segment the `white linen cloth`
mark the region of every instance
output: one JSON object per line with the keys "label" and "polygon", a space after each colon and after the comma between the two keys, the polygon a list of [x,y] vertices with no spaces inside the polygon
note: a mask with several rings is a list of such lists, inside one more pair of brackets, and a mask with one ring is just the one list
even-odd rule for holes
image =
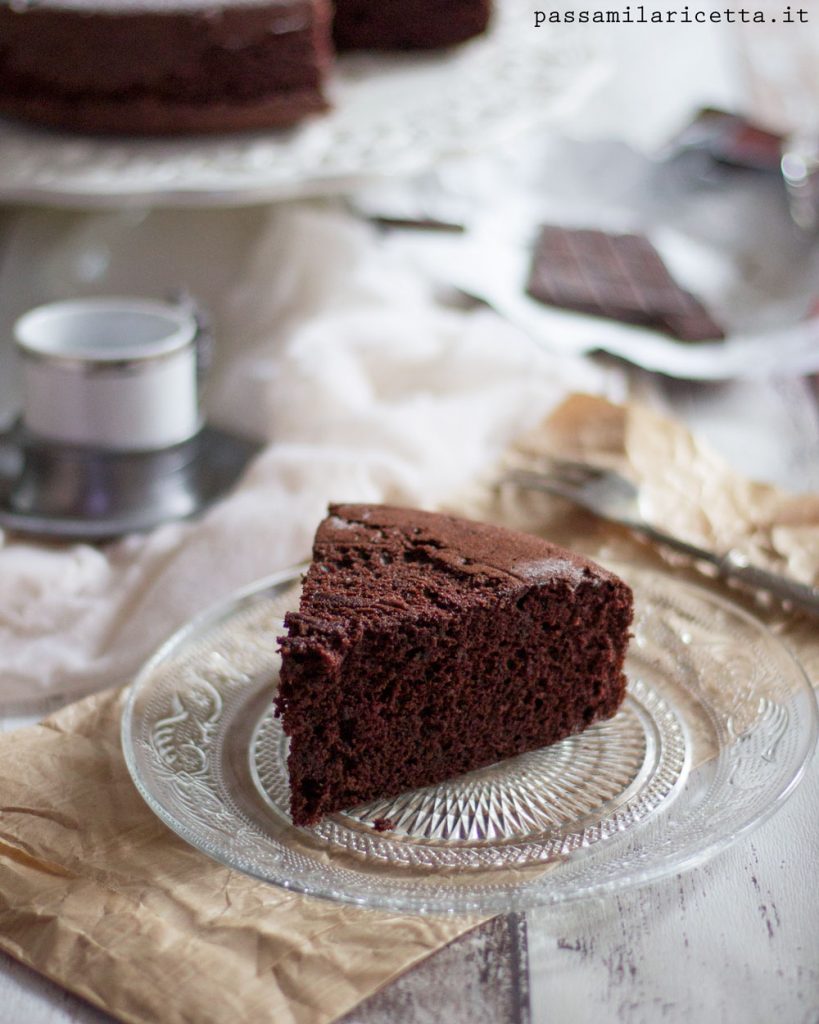
{"label": "white linen cloth", "polygon": [[615,379],[586,363],[548,355],[488,310],[465,312],[443,307],[395,246],[337,206],[296,204],[253,211],[107,215],[21,214],[10,228],[0,280],[0,308],[5,349],[0,364],[6,408],[14,405],[16,386],[7,342],[13,317],[33,303],[84,293],[160,294],[183,284],[212,308],[217,326],[217,358],[208,398],[209,413],[222,424],[270,440],[237,489],[196,522],[177,523],[100,548],[83,545],[44,545],[0,534],[0,707],[26,706],[56,694],[65,699],[93,689],[127,681],[144,659],[180,624],[235,588],[308,556],[313,533],[330,500],[386,501],[431,507],[454,492],[494,459],[515,435],[530,426],[570,390],[617,391]]}

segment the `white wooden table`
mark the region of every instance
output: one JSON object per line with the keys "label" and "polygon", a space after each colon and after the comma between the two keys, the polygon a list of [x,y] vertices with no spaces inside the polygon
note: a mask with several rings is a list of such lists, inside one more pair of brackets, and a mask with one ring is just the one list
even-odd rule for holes
{"label": "white wooden table", "polygon": [[[561,914],[534,912],[528,916],[532,1022],[562,1021],[683,1022],[721,1022],[818,1024],[819,1012],[819,757],[815,757],[804,782],[784,808],[756,831],[698,870],[610,900],[596,901]],[[694,425],[739,468],[754,476],[804,490],[819,486],[819,410],[814,382],[789,382],[698,386],[668,382],[652,386],[657,399]]]}
{"label": "white wooden table", "polygon": [[[512,995],[478,969],[494,949],[492,936],[476,955],[479,939],[440,953],[419,970],[436,979],[435,1000],[428,1000],[429,983],[408,978],[352,1015],[355,1024],[426,1024],[435,1020],[449,1024],[586,1022],[658,1022],[819,1024],[819,759],[814,761],[804,782],[782,812],[701,869],[615,898],[588,902],[566,910],[530,912],[525,921],[526,942],[518,947],[520,972],[511,978]],[[815,387],[806,381],[693,386],[633,374],[635,392],[686,419],[745,473],[802,490],[819,490],[819,408]],[[586,114],[586,131],[633,129],[634,118],[671,123],[697,98],[719,102],[730,98],[730,76],[721,33],[704,30],[677,35],[621,30],[617,38],[618,69],[605,101]],[[108,1018],[0,954],[0,1024],[91,1024]],[[648,109],[643,84],[648,81],[664,83],[665,107],[655,89]],[[0,719],[0,727],[9,728],[20,722]]]}

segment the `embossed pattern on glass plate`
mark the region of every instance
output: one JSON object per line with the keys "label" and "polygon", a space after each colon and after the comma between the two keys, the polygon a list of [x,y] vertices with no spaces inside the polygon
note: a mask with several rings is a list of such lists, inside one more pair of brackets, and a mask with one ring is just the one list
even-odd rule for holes
{"label": "embossed pattern on glass plate", "polygon": [[[558,745],[475,772],[448,783],[326,818],[315,829],[296,829],[289,823],[285,741],[270,709],[277,669],[276,642],[285,608],[297,602],[297,569],[256,586],[180,632],[150,661],[134,684],[123,720],[123,746],[133,778],[149,805],[179,835],[216,859],[262,879],[313,894],[370,905],[417,911],[493,911],[559,902],[643,882],[697,864],[771,813],[794,788],[816,743],[816,699],[799,665],[762,624],[727,602],[665,576],[618,565],[635,590],[638,616],[628,662],[629,698],[618,716]],[[378,833],[371,827],[375,817],[390,817],[395,831]]]}
{"label": "embossed pattern on glass plate", "polygon": [[334,110],[290,131],[163,140],[90,137],[53,132],[0,120],[0,199],[92,206],[116,206],[129,199],[155,205],[236,205],[336,191],[376,178],[409,174],[424,170],[446,155],[482,147],[554,115],[601,73],[589,34],[572,25],[533,29],[531,6],[523,0],[503,0],[491,33],[447,54],[344,57],[333,82]]}
{"label": "embossed pattern on glass plate", "polygon": [[[444,784],[415,791],[325,818],[313,831],[322,842],[384,863],[422,868],[481,869],[544,863],[564,857],[568,851],[592,845],[645,818],[673,793],[688,765],[683,725],[661,697],[637,680],[620,714],[556,745],[474,771]],[[289,792],[286,758],[287,746],[280,722],[268,710],[254,734],[251,750],[251,773],[263,798],[281,815],[287,815]],[[395,828],[381,834],[372,827],[376,819],[388,819]]]}

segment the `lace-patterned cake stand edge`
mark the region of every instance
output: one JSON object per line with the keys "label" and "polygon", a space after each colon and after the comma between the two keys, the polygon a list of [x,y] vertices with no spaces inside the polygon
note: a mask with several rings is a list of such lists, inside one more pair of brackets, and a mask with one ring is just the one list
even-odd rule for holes
{"label": "lace-patterned cake stand edge", "polygon": [[[137,788],[157,816],[186,841],[219,862],[262,880],[314,896],[409,912],[500,912],[603,895],[698,866],[768,818],[794,792],[817,742],[817,698],[800,664],[763,624],[732,603],[664,574],[612,565],[635,589],[637,616],[627,667],[630,693],[619,715],[555,746],[465,775],[448,783],[330,816],[313,829],[295,829],[287,815],[286,743],[270,710],[277,670],[276,641],[284,611],[297,602],[301,566],[256,583],[182,629],[148,662],[133,684],[123,713],[122,740],[126,761]],[[373,822],[388,816],[393,830],[378,833]]]}
{"label": "lace-patterned cake stand edge", "polygon": [[570,25],[535,30],[527,0],[504,0],[489,34],[443,55],[343,56],[333,82],[333,110],[290,131],[166,139],[102,137],[69,134],[0,119],[0,201],[83,208],[102,208],[132,204],[144,206],[240,206],[275,200],[343,193],[373,181],[419,173],[446,156],[464,154],[496,144],[520,131],[564,117],[603,77],[607,67],[589,33]]}

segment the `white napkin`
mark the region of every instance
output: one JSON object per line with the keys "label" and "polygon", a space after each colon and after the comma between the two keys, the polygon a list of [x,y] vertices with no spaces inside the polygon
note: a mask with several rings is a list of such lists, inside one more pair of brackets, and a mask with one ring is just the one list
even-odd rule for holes
{"label": "white napkin", "polygon": [[461,487],[570,390],[603,391],[618,398],[618,379],[582,362],[546,354],[487,310],[467,313],[441,308],[395,247],[338,208],[301,204],[248,212],[71,216],[30,213],[17,223],[0,279],[0,307],[8,318],[15,305],[84,292],[160,293],[182,282],[212,306],[218,328],[218,358],[207,402],[213,417],[224,424],[271,440],[236,490],[197,522],[172,524],[100,549],[84,545],[44,546],[7,536],[0,545],[0,705],[28,705],[56,694],[66,698],[127,679],[160,642],[187,619],[237,587],[308,556],[313,533],[330,500],[388,501],[430,507]]}
{"label": "white napkin", "polygon": [[[729,175],[695,155],[661,163],[618,140],[577,141],[557,135],[546,135],[483,156],[445,164],[407,186],[383,185],[366,193],[366,209],[402,212],[400,202],[421,206],[429,216],[460,221],[468,227],[464,234],[427,233],[410,236],[403,245],[425,272],[486,302],[550,351],[571,355],[602,350],[651,371],[690,380],[768,379],[772,376],[800,376],[819,371],[819,318],[816,314],[819,251],[810,236],[796,229],[783,202],[782,184],[774,175]],[[534,244],[541,223],[648,235],[676,280],[700,299],[729,335],[725,341],[692,344],[677,341],[659,332],[544,305],[525,294]]]}

